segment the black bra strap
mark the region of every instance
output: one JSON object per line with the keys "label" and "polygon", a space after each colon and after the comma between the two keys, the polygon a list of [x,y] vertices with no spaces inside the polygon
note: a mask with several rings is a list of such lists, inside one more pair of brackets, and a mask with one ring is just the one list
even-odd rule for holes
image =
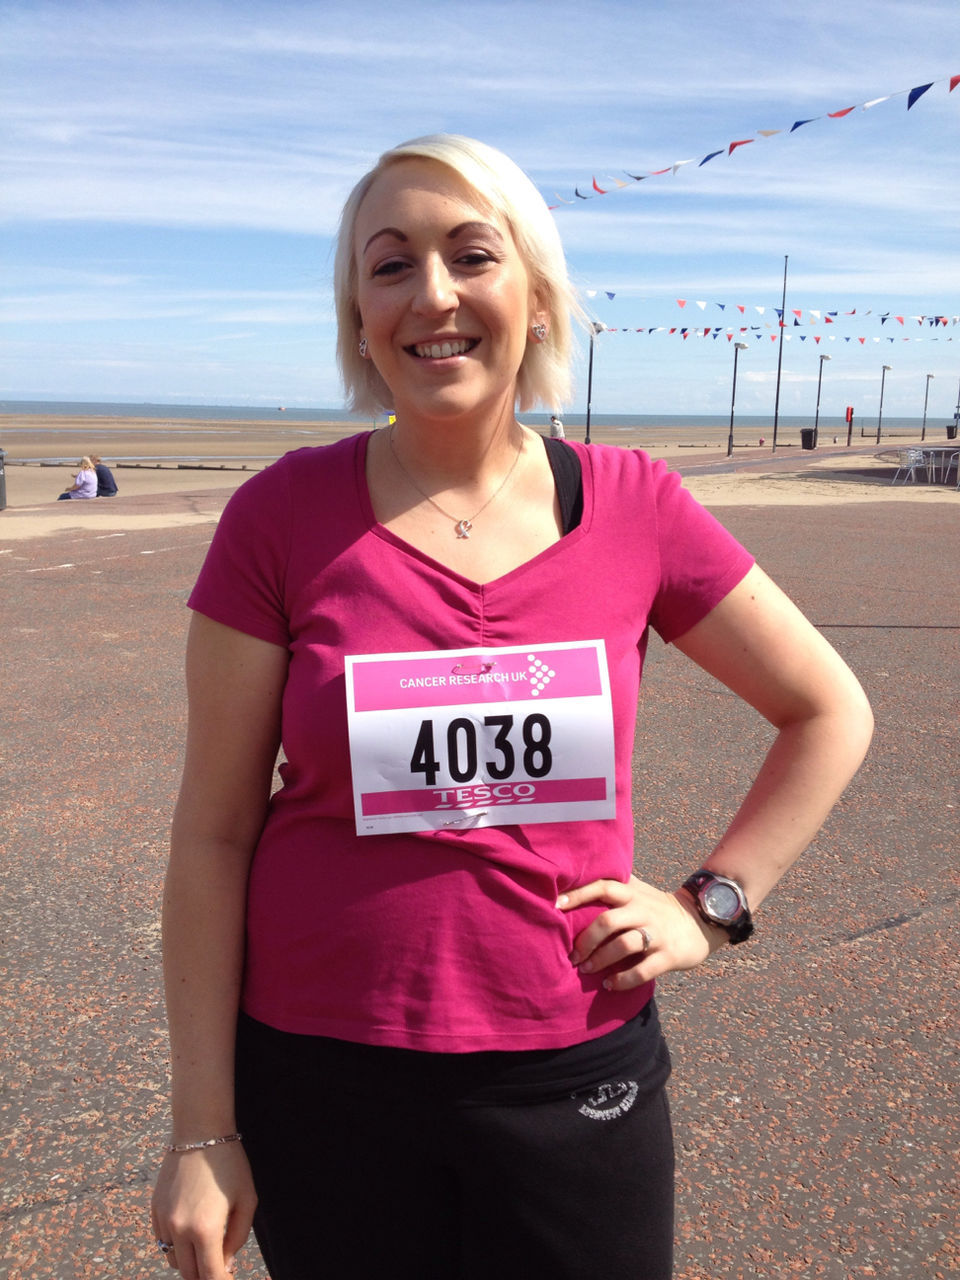
{"label": "black bra strap", "polygon": [[561,513],[562,531],[565,535],[580,525],[583,513],[583,486],[582,467],[578,453],[563,440],[544,436],[543,440],[553,474]]}

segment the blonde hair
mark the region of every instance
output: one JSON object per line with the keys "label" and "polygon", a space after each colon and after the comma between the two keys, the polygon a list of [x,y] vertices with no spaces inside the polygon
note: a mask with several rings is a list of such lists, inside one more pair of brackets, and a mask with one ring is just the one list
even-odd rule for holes
{"label": "blonde hair", "polygon": [[93,462],[89,456],[85,456],[81,458],[79,465],[79,469],[85,471],[91,471],[95,470]]}
{"label": "blonde hair", "polygon": [[553,410],[569,399],[572,320],[584,318],[569,278],[557,226],[541,195],[524,172],[503,153],[477,140],[453,134],[437,134],[415,139],[388,150],[354,188],[346,202],[341,216],[335,261],[334,284],[338,326],[337,359],[350,409],[366,412],[393,408],[391,392],[371,361],[359,355],[358,275],[354,239],[358,211],[374,180],[389,167],[410,158],[433,159],[455,172],[472,190],[481,206],[496,214],[509,229],[529,276],[531,293],[547,314],[547,335],[541,343],[528,341],[517,377],[517,407],[523,412],[539,403]]}

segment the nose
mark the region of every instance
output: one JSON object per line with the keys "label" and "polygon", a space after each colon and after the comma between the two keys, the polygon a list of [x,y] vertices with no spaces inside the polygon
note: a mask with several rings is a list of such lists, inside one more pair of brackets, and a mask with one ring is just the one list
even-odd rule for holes
{"label": "nose", "polygon": [[432,255],[423,262],[417,283],[417,289],[413,305],[417,312],[425,315],[446,313],[456,308],[458,304],[458,298],[453,279],[441,255]]}

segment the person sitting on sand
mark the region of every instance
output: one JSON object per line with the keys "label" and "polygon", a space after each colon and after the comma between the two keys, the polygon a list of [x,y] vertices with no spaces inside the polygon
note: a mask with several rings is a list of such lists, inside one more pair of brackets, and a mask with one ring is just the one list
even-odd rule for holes
{"label": "person sitting on sand", "polygon": [[97,478],[97,488],[96,497],[116,496],[118,489],[113,473],[102,461],[100,457],[92,454],[91,458]]}
{"label": "person sitting on sand", "polygon": [[98,477],[91,457],[85,456],[79,462],[79,470],[72,485],[68,487],[59,495],[58,500],[96,498],[98,489]]}

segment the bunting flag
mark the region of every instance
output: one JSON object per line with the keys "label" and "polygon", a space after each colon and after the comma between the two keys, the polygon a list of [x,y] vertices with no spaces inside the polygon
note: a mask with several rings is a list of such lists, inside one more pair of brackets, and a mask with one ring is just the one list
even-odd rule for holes
{"label": "bunting flag", "polygon": [[[873,308],[859,309],[822,308],[792,308],[789,314],[794,318],[791,323],[796,326],[804,323],[804,316],[809,317],[807,323],[814,325],[821,323],[834,324],[843,318],[857,316],[863,318],[874,314]],[[911,315],[901,315],[888,311],[877,314],[882,324],[892,318],[904,327],[908,321],[930,326],[960,324],[960,314],[949,315],[942,313]],[[729,307],[745,314],[748,308],[746,304],[715,301],[695,300],[694,305],[703,311],[711,304],[723,312]],[[753,305],[750,309],[762,317],[768,308],[764,305]],[[603,290],[605,297],[612,301],[619,295],[616,290]],[[688,305],[688,299],[676,298],[675,303],[681,310]],[[587,297],[596,298],[601,291],[597,289],[585,289]],[[631,301],[662,302],[662,299],[641,299],[631,298]],[[772,308],[782,320],[780,308]]]}
{"label": "bunting flag", "polygon": [[[779,341],[779,325],[776,332],[763,332],[770,329],[771,325],[734,327],[714,326],[700,327],[659,325],[655,326],[605,326],[598,332],[598,337],[609,335],[633,335],[650,336],[664,333],[668,336],[678,336],[685,340],[694,337],[715,339],[724,335],[729,341],[735,337],[739,340],[752,337],[761,343],[767,339],[773,342]],[[794,335],[786,331],[783,336],[788,343],[795,336],[802,343],[811,337],[816,346],[825,341],[849,343],[854,342],[864,345],[869,341],[878,344],[883,341],[890,343],[914,343],[926,341],[935,342],[941,341],[952,342],[959,339],[952,336],[924,338],[912,338],[908,336],[828,335],[799,334]]]}
{"label": "bunting flag", "polygon": [[[677,173],[682,168],[694,163],[698,169],[722,155],[732,156],[735,151],[756,141],[757,137],[769,138],[786,131],[782,129],[758,129],[755,136],[732,141],[725,147],[709,151],[698,161],[694,158],[678,161],[664,167],[644,173],[623,172],[632,183],[638,183],[648,178]],[[947,92],[951,94],[960,82],[959,74],[872,99],[859,105],[859,110],[869,110],[896,97],[906,96],[908,112],[936,84],[948,84]],[[574,188],[574,196],[584,201],[610,194],[612,189],[622,190],[631,185],[615,177],[603,177],[608,186],[600,186],[597,176],[593,175],[587,189],[595,194],[584,194],[579,185]],[[805,126],[825,118],[834,120],[843,119],[858,109],[857,104],[817,116],[795,120],[786,132],[792,134]],[[561,206],[575,205],[576,201],[567,199],[555,192],[557,203],[548,207],[555,210]]]}

